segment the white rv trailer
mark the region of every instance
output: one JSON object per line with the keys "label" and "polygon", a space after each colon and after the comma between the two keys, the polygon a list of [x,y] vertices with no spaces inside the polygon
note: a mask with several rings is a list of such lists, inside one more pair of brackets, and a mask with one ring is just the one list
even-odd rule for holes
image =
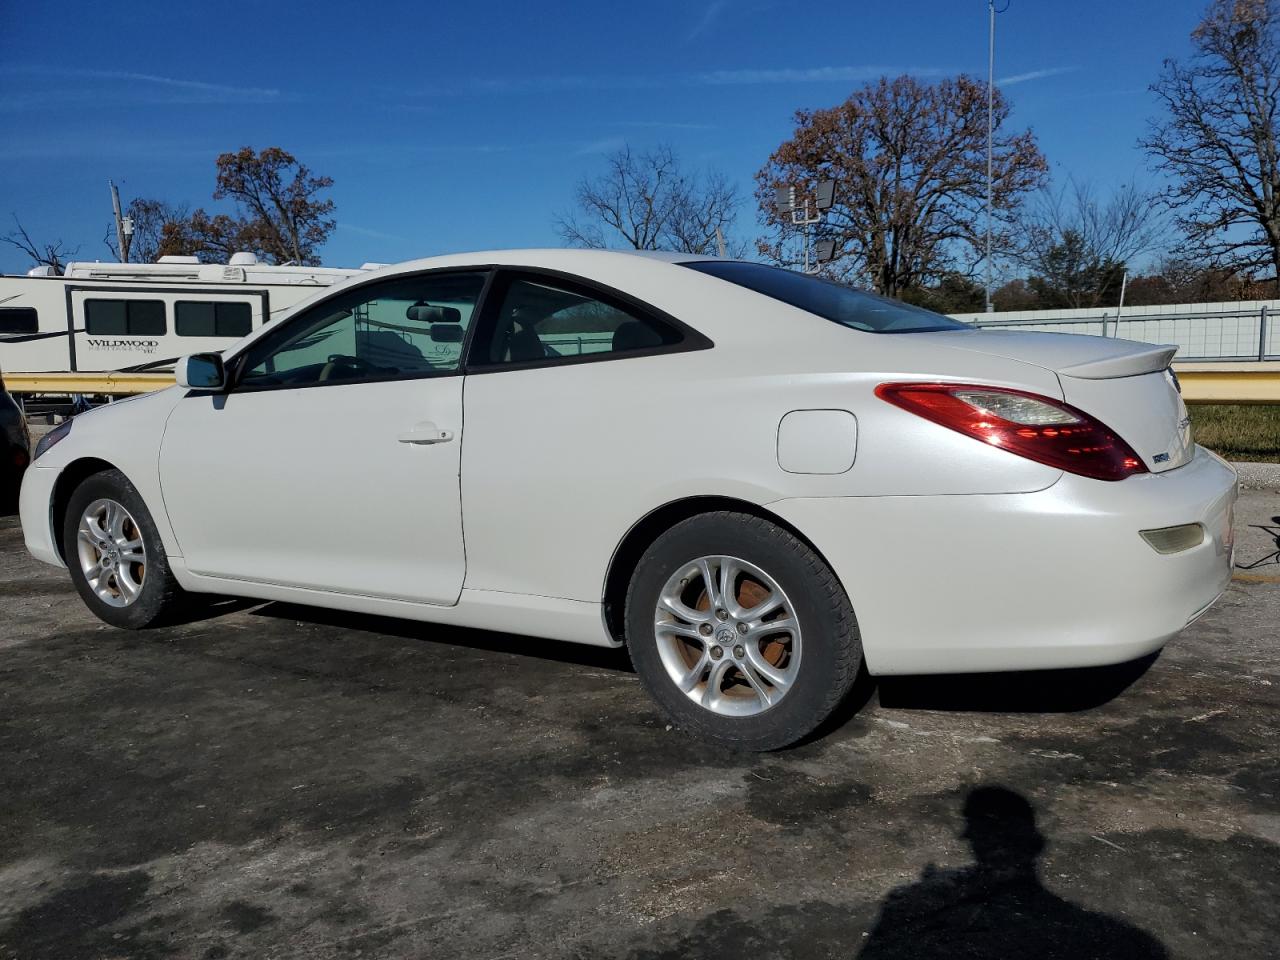
{"label": "white rv trailer", "polygon": [[153,264],[72,262],[60,276],[43,266],[23,276],[0,276],[0,370],[10,373],[133,371],[164,367],[186,354],[220,351],[289,308],[332,284],[382,264],[366,264],[359,269],[259,264],[254,254],[236,253],[227,264],[202,264],[196,257],[165,256]]}

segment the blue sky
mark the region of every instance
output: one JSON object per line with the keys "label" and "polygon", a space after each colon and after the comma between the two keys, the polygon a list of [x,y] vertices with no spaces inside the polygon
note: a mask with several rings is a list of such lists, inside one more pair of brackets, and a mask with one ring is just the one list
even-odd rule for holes
{"label": "blue sky", "polygon": [[[8,232],[15,211],[32,234],[80,244],[78,259],[110,258],[102,239],[111,221],[107,178],[115,178],[125,199],[143,194],[210,208],[216,154],[245,145],[280,145],[335,181],[338,228],[324,250],[324,262],[340,266],[491,247],[558,245],[553,216],[570,205],[576,179],[599,168],[602,154],[621,145],[671,144],[690,166],[715,165],[739,182],[749,199],[752,175],[790,130],[795,109],[837,104],[857,85],[882,74],[986,73],[986,4],[981,0],[910,0],[818,4],[808,19],[797,19],[791,3],[756,0],[537,3],[493,0],[483,3],[142,4],[12,4],[5,0],[0,20],[0,232]],[[1019,127],[1031,126],[1054,170],[1107,187],[1130,178],[1151,179],[1136,143],[1154,106],[1147,88],[1165,56],[1183,56],[1205,3],[1180,0],[1013,0],[997,18],[997,71]],[[0,245],[0,271],[26,269],[20,254]],[[740,232],[754,237],[755,208],[745,206]]]}

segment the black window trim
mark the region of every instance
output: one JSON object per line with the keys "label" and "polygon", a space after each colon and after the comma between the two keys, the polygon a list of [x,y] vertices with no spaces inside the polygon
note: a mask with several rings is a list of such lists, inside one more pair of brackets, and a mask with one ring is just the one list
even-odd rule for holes
{"label": "black window trim", "polygon": [[34,320],[34,325],[30,329],[12,330],[0,330],[0,337],[4,338],[15,337],[29,337],[40,333],[40,325],[39,312],[36,307],[24,305],[0,305],[0,314],[10,313],[15,314],[29,314]]}
{"label": "black window trim", "polygon": [[[427,380],[586,363],[605,362],[710,349],[716,345],[709,337],[668,313],[625,292],[574,273],[535,266],[478,263],[435,268],[387,277],[373,277],[335,292],[331,296],[343,296],[380,282],[448,274],[481,273],[486,275],[462,344],[459,366],[454,370],[435,373],[418,372],[357,380],[339,380],[305,384],[244,384],[242,380],[250,353],[263,344],[273,348],[287,338],[296,321],[328,301],[326,297],[248,344],[238,353],[226,360],[228,386],[221,391],[191,390],[186,396],[307,389],[411,380]],[[494,294],[499,282],[507,278],[525,277],[576,287],[607,303],[613,301],[627,312],[671,327],[681,335],[680,342],[635,350],[556,357],[513,363],[476,363],[472,358],[476,345],[487,340],[501,302]]]}
{"label": "black window trim", "polygon": [[[202,396],[214,393],[251,393],[342,386],[357,386],[365,384],[417,380],[434,380],[465,375],[468,350],[496,272],[492,264],[477,264],[443,267],[389,276],[373,277],[333,293],[271,329],[268,333],[252,342],[225,363],[229,385],[222,391],[191,390],[186,396]],[[352,380],[339,380],[292,384],[247,384],[242,382],[250,353],[265,343],[272,350],[285,340],[298,321],[337,297],[344,297],[367,287],[387,282],[398,282],[450,274],[484,274],[484,280],[462,343],[458,367],[452,370],[436,372],[421,371]]]}
{"label": "black window trim", "polygon": [[[208,338],[203,335],[195,334],[183,334],[178,330],[179,318],[179,308],[185,305],[202,306],[211,305],[215,307],[215,317],[214,322],[216,331],[216,307],[220,304],[227,304],[248,307],[250,327],[248,333],[239,335],[238,339],[253,332],[253,304],[247,300],[233,300],[229,299],[215,300],[201,300],[187,299],[185,300],[175,300],[172,305],[173,325],[173,336],[188,338]],[[225,337],[233,335],[219,334],[215,332],[211,337]]]}
{"label": "black window trim", "polygon": [[[142,293],[163,295],[192,293],[190,286],[174,287],[141,282],[92,281],[88,282],[66,283],[64,278],[35,278],[63,282],[64,288],[66,335],[68,339],[68,365],[71,372],[78,372],[77,349],[77,337],[87,334],[83,327],[76,327],[77,318],[83,320],[83,304],[90,293],[119,294]],[[229,287],[224,283],[210,284],[208,291],[201,289],[200,294],[228,294],[260,297],[262,306],[263,325],[271,321],[270,289],[281,284],[265,284],[252,287]],[[130,370],[150,368],[175,362],[178,358],[174,357],[125,369]],[[85,295],[77,302],[76,294]]]}
{"label": "black window trim", "polygon": [[[170,313],[167,300],[157,297],[137,297],[116,296],[112,297],[86,297],[82,302],[81,308],[84,318],[84,332],[87,337],[118,337],[129,338],[152,337],[164,337],[170,335]],[[89,329],[90,317],[90,306],[97,303],[124,303],[126,332],[121,333],[95,333]],[[131,306],[136,303],[159,304],[163,328],[159,333],[130,332],[128,328],[130,321]]]}
{"label": "black window trim", "polygon": [[[496,265],[494,282],[495,294],[484,300],[478,322],[471,326],[476,332],[464,355],[466,373],[476,375],[589,363],[606,362],[710,349],[716,345],[710,338],[672,315],[627,293],[580,275],[552,269],[530,266]],[[604,351],[515,362],[480,361],[472,355],[477,344],[483,346],[492,339],[502,299],[511,282],[518,279],[540,281],[574,292],[582,293],[634,316],[675,330],[682,338],[675,343],[624,351]]]}
{"label": "black window trim", "polygon": [[864,330],[724,276],[704,267],[708,262],[707,258],[677,262],[678,266],[689,268],[700,274],[781,303],[858,334],[869,334],[877,336],[954,331],[972,329],[969,325],[933,310],[870,291],[857,288],[826,277],[800,273],[774,264],[760,263],[753,261],[729,261],[711,260],[710,265],[714,267],[720,264],[742,264],[795,274],[838,287],[846,287],[855,293],[901,305],[907,308],[935,315],[949,322],[944,325],[902,329]]}

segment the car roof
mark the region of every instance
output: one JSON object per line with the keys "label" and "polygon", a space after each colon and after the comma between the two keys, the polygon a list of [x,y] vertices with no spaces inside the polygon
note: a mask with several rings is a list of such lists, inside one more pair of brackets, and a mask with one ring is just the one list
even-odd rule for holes
{"label": "car roof", "polygon": [[554,271],[595,279],[603,272],[615,278],[633,277],[679,264],[720,259],[701,255],[662,251],[544,248],[528,248],[479,251],[452,254],[402,261],[358,274],[318,291],[316,295],[296,305],[289,312],[295,312],[327,296],[374,281],[434,269],[502,266]]}
{"label": "car roof", "polygon": [[583,269],[604,262],[620,263],[640,259],[672,264],[719,259],[702,255],[664,251],[546,248],[516,248],[458,253],[404,261],[385,267],[376,273],[396,273],[450,266],[481,265],[533,266],[571,271]]}

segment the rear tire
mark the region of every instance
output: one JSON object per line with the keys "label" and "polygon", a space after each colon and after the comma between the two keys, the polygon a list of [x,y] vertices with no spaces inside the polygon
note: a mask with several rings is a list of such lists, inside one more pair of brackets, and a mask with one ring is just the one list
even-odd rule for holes
{"label": "rear tire", "polygon": [[827,564],[807,545],[786,530],[757,516],[726,511],[700,515],[679,523],[658,538],[643,555],[631,580],[626,601],[627,642],[632,661],[645,687],[677,726],[710,741],[736,749],[766,751],[791,745],[817,730],[849,693],[863,658],[856,619],[845,591]]}
{"label": "rear tire", "polygon": [[64,556],[74,584],[89,609],[107,624],[126,629],[141,629],[161,624],[181,607],[185,596],[173,576],[156,525],[140,494],[123,473],[113,469],[87,477],[71,495],[62,530]]}

